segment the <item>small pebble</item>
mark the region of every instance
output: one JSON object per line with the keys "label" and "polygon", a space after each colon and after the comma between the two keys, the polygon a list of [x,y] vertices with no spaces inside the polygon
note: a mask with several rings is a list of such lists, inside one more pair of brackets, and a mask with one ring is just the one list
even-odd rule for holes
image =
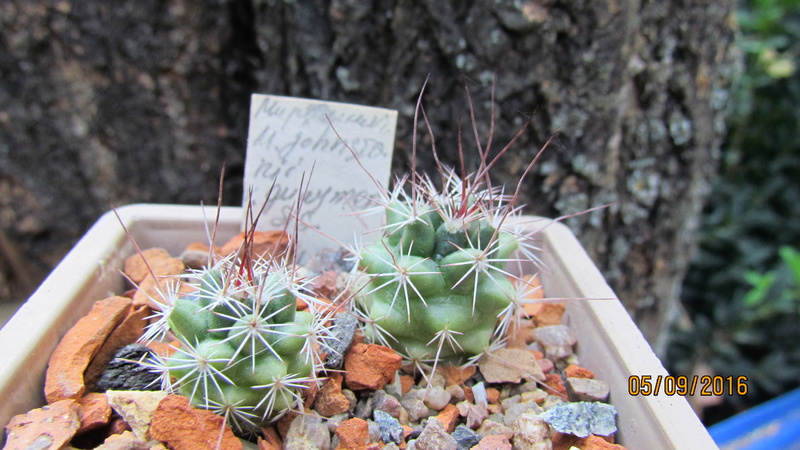
{"label": "small pebble", "polygon": [[516,395],[509,397],[502,400],[501,403],[503,410],[507,410],[513,406],[521,402],[521,396],[519,395]]}
{"label": "small pebble", "polygon": [[562,397],[555,395],[548,395],[542,405],[541,404],[542,409],[546,411],[555,406],[566,402]]}
{"label": "small pebble", "polygon": [[358,401],[354,412],[354,416],[365,420],[369,418],[373,415],[373,411],[372,402],[371,398],[367,397],[368,398],[363,398]]}
{"label": "small pebble", "polygon": [[538,414],[544,411],[534,402],[527,402],[525,403],[518,403],[513,405],[506,410],[504,414],[504,424],[507,426],[512,426],[515,421],[522,415],[528,413],[533,413]]}
{"label": "small pebble", "polygon": [[401,411],[403,408],[400,402],[394,397],[388,394],[382,389],[374,392],[372,398],[372,406],[373,410],[379,410],[387,413],[395,418],[399,418]]}
{"label": "small pebble", "polygon": [[368,426],[368,431],[370,438],[370,442],[378,442],[381,438],[381,433],[380,428],[378,424],[372,420],[367,420]]}
{"label": "small pebble", "polygon": [[403,439],[403,429],[398,420],[387,413],[376,409],[373,414],[374,420],[378,425],[380,430],[380,438],[386,443],[390,442],[401,443]]}
{"label": "small pebble", "polygon": [[411,391],[403,396],[400,402],[407,412],[408,414],[409,421],[413,422],[417,422],[421,419],[428,416],[428,409],[424,402],[418,398],[417,391]]}
{"label": "small pebble", "polygon": [[534,391],[524,392],[521,395],[521,402],[529,402],[542,403],[546,399],[548,394],[544,390],[538,389]]}
{"label": "small pebble", "polygon": [[315,415],[298,415],[292,422],[284,438],[283,445],[283,450],[303,450],[311,448],[323,450],[331,448],[331,435],[326,424],[324,424],[319,416]]}
{"label": "small pebble", "polygon": [[455,404],[465,399],[465,393],[463,388],[459,385],[451,385],[446,388],[447,392],[452,396],[450,402]]}
{"label": "small pebble", "polygon": [[607,402],[609,395],[609,385],[603,381],[589,378],[566,378],[566,386],[569,398],[572,402]]}
{"label": "small pebble", "polygon": [[536,450],[552,449],[552,444],[549,438],[550,428],[546,422],[538,414],[532,413],[526,413],[521,415],[516,419],[511,428],[514,431],[513,442],[515,448],[522,448]]}
{"label": "small pebble", "polygon": [[473,429],[477,429],[483,422],[488,416],[488,410],[486,406],[481,404],[481,405],[470,404],[466,417],[466,424],[469,428]]}
{"label": "small pebble", "polygon": [[416,442],[414,448],[421,450],[458,450],[459,446],[455,438],[448,434],[440,422],[434,419],[427,420],[423,430]]}
{"label": "small pebble", "polygon": [[349,413],[342,413],[338,414],[332,416],[327,419],[327,424],[328,428],[331,433],[335,432],[340,423],[344,421],[349,419]]}
{"label": "small pebble", "polygon": [[498,435],[502,435],[510,439],[513,437],[513,430],[509,427],[504,424],[501,417],[500,420],[493,420],[490,418],[484,421],[480,427],[476,430],[478,434],[483,436]]}
{"label": "small pebble", "polygon": [[459,450],[467,450],[471,448],[479,443],[481,439],[481,435],[477,433],[471,429],[463,425],[458,425],[452,434],[452,437],[456,440]]}
{"label": "small pebble", "polygon": [[555,367],[552,361],[546,358],[542,358],[537,360],[537,364],[538,364],[542,372],[545,373],[551,372],[554,368]]}
{"label": "small pebble", "polygon": [[576,338],[567,325],[550,325],[552,326],[547,326],[535,328],[532,333],[535,341],[544,346],[570,346],[576,343]]}
{"label": "small pebble", "polygon": [[354,392],[348,389],[342,389],[342,393],[348,400],[350,404],[349,410],[350,414],[354,412],[358,401],[356,396]]}
{"label": "small pebble", "polygon": [[422,389],[423,395],[422,399],[426,406],[437,411],[442,410],[450,401],[451,397],[450,393],[440,386],[435,386],[426,390]]}

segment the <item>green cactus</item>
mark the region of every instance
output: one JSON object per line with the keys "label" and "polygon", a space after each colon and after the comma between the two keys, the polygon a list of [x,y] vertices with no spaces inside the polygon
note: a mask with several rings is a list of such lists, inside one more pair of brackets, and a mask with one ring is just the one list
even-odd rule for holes
{"label": "green cactus", "polygon": [[[428,362],[469,363],[502,340],[525,294],[525,284],[506,269],[506,264],[534,258],[534,247],[529,236],[515,230],[512,219],[517,210],[509,206],[509,198],[495,189],[480,189],[479,183],[461,179],[452,171],[446,171],[441,192],[428,178],[413,177],[409,194],[405,189],[408,178],[399,180],[393,192],[385,194],[379,202],[387,220],[382,238],[357,253],[359,282],[356,304],[365,324],[364,333],[368,338],[393,348],[410,360]],[[520,259],[511,257],[516,252],[524,256]]]}
{"label": "green cactus", "polygon": [[[186,396],[197,407],[211,410],[226,418],[238,433],[245,434],[255,431],[301,403],[301,390],[314,381],[320,362],[320,350],[329,336],[324,324],[325,320],[317,311],[317,298],[307,294],[306,283],[296,280],[296,274],[284,264],[275,260],[257,262],[253,265],[239,264],[233,256],[220,261],[211,268],[191,273],[188,277],[195,290],[187,294],[178,294],[176,288],[168,289],[163,301],[164,307],[158,314],[159,318],[147,331],[141,340],[149,340],[169,333],[181,343],[173,356],[144,363],[161,374],[162,388]],[[296,311],[296,298],[300,298],[310,305],[309,311]]]}

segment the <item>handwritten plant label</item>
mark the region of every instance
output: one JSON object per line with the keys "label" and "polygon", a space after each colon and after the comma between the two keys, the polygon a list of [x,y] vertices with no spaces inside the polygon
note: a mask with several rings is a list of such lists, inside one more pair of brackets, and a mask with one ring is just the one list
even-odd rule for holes
{"label": "handwritten plant label", "polygon": [[[243,206],[250,202],[255,214],[261,209],[271,188],[272,193],[256,228],[263,230],[284,228],[290,214],[296,214],[298,197],[304,194],[300,214],[301,221],[313,229],[301,224],[299,238],[301,254],[339,248],[337,241],[351,246],[363,233],[380,227],[382,219],[380,215],[357,216],[352,213],[375,206],[369,199],[379,192],[373,178],[385,186],[389,178],[397,117],[397,111],[349,104],[258,94],[253,94],[251,101],[250,119],[245,173]],[[357,161],[348,147],[357,154]]]}

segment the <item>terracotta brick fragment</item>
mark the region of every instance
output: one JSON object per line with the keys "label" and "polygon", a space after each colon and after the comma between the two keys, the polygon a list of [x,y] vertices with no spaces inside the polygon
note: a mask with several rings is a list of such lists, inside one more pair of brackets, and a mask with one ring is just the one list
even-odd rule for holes
{"label": "terracotta brick fragment", "polygon": [[119,434],[113,434],[106,438],[106,440],[100,446],[95,448],[95,450],[148,450],[152,449],[152,445],[140,438],[130,431],[127,430]]}
{"label": "terracotta brick fragment", "polygon": [[400,380],[402,392],[403,395],[407,394],[411,388],[415,383],[414,377],[404,374],[400,376]]}
{"label": "terracotta brick fragment", "polygon": [[487,397],[487,401],[489,404],[493,404],[498,403],[500,395],[500,391],[496,388],[492,387],[488,387],[485,389]]}
{"label": "terracotta brick fragment", "polygon": [[[223,427],[223,418],[207,410],[201,410],[193,408],[186,397],[170,394],[160,402],[155,412],[149,434],[155,439],[164,442],[169,448],[184,449],[211,450],[217,448],[221,450],[239,450],[243,448],[241,441],[235,437],[229,426]],[[217,446],[221,429],[223,433],[219,448]]]}
{"label": "terracotta brick fragment", "polygon": [[588,378],[593,379],[594,375],[592,371],[583,367],[573,364],[569,364],[565,369],[565,377],[570,378]]}
{"label": "terracotta brick fragment", "polygon": [[48,448],[59,449],[69,443],[82,423],[79,417],[80,405],[74,400],[69,399],[58,401],[40,408],[32,410],[27,413],[14,416],[6,426],[6,444],[5,449],[30,449],[39,448],[44,449]]}
{"label": "terracotta brick fragment", "polygon": [[393,381],[396,371],[400,369],[402,364],[402,357],[390,348],[373,344],[354,344],[345,357],[346,383],[349,389],[353,390],[370,389],[375,390],[382,389],[388,382]]}
{"label": "terracotta brick fragment", "polygon": [[79,414],[81,425],[75,434],[81,434],[88,431],[103,427],[110,422],[112,410],[108,403],[106,394],[93,392],[84,396],[77,400],[80,407]]}
{"label": "terracotta brick fragment", "polygon": [[154,261],[148,260],[152,273],[148,272],[142,280],[138,284],[138,289],[133,297],[134,305],[148,305],[154,308],[158,308],[158,303],[160,303],[161,295],[159,292],[164,292],[167,285],[165,279],[179,275],[185,270],[185,266],[183,262],[180,258],[171,258],[159,259]]}
{"label": "terracotta brick fragment", "polygon": [[283,445],[281,440],[275,427],[273,426],[266,428],[262,428],[262,436],[259,437],[257,442],[259,450],[281,450]]}
{"label": "terracotta brick fragment", "polygon": [[279,436],[283,439],[285,439],[292,422],[299,414],[296,410],[290,410],[279,419],[275,425],[275,427],[278,432]]}
{"label": "terracotta brick fragment", "polygon": [[562,323],[563,315],[565,311],[565,302],[560,302],[558,303],[545,303],[533,316],[536,326],[540,327],[554,325],[558,325]]}
{"label": "terracotta brick fragment", "polygon": [[350,408],[350,402],[342,392],[342,383],[343,375],[339,373],[332,373],[328,379],[324,381],[316,399],[315,406],[315,410],[324,417],[328,417],[345,412]]}
{"label": "terracotta brick fragment", "polygon": [[546,374],[545,377],[543,389],[549,394],[559,395],[566,399],[567,397],[567,391],[562,378],[559,374],[555,373],[550,374]]}
{"label": "terracotta brick fragment", "polygon": [[370,441],[368,424],[365,420],[358,418],[351,418],[340,423],[335,432],[339,439],[339,445],[336,449],[356,449],[367,445]]}
{"label": "terracotta brick fragment", "polygon": [[510,327],[506,337],[507,337],[506,348],[524,348],[533,341],[532,330],[536,327],[532,319],[528,319],[522,318],[519,323]]}
{"label": "terracotta brick fragment", "polygon": [[158,341],[150,341],[143,343],[161,357],[166,358],[172,356],[177,350],[180,346],[180,342],[176,340],[169,343],[162,342]]}
{"label": "terracotta brick fragment", "polygon": [[125,346],[135,342],[142,335],[147,324],[147,317],[152,314],[152,310],[146,305],[134,305],[123,320],[118,324],[100,348],[85,371],[84,376],[85,383],[89,390],[93,389],[97,382],[105,371],[109,363],[113,360],[116,353]]}
{"label": "terracotta brick fragment", "polygon": [[127,258],[124,262],[123,272],[135,283],[140,283],[150,272],[148,268],[148,263],[153,268],[157,261],[166,260],[172,258],[168,251],[162,248],[150,248],[141,252],[141,254],[137,253]]}
{"label": "terracotta brick fragment", "polygon": [[602,436],[592,435],[582,438],[569,434],[554,432],[551,439],[553,450],[568,450],[573,447],[585,450],[626,450],[624,446],[618,444],[614,444],[614,435],[608,436]]}
{"label": "terracotta brick fragment", "polygon": [[110,297],[95,303],[91,311],[77,322],[65,335],[55,349],[50,358],[45,378],[45,396],[48,403],[69,398],[76,399],[82,396],[85,390],[84,373],[95,355],[120,321],[128,314],[131,306],[131,299],[123,297]]}
{"label": "terracotta brick fragment", "polygon": [[[252,257],[267,257],[270,255],[279,255],[287,250],[289,242],[289,236],[281,230],[270,230],[268,231],[254,231],[253,236]],[[239,250],[245,237],[245,232],[241,232],[232,238],[220,248],[220,252],[221,256],[226,256]]]}
{"label": "terracotta brick fragment", "polygon": [[465,367],[449,364],[444,364],[437,367],[437,371],[445,377],[445,386],[465,384],[463,383],[475,374],[476,370],[476,365],[470,365]]}
{"label": "terracotta brick fragment", "polygon": [[447,432],[447,433],[451,433],[455,430],[459,417],[459,410],[455,405],[451,404],[447,404],[443,410],[437,415],[435,417],[442,425]]}
{"label": "terracotta brick fragment", "polygon": [[112,420],[108,428],[108,434],[109,436],[117,434],[121,434],[127,431],[132,431],[130,426],[125,420],[120,417],[116,416],[112,416]]}
{"label": "terracotta brick fragment", "polygon": [[511,450],[512,446],[507,436],[502,435],[489,435],[483,437],[479,443],[471,448],[471,450]]}

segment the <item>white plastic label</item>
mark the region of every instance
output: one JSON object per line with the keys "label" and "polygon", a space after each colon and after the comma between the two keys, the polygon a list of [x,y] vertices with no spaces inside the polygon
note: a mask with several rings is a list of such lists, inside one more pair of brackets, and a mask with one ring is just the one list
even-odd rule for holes
{"label": "white plastic label", "polygon": [[[365,232],[379,228],[382,215],[357,216],[352,213],[374,206],[370,199],[380,192],[373,179],[385,186],[389,179],[398,111],[349,104],[258,94],[253,94],[251,101],[247,155],[245,165],[243,206],[250,202],[255,215],[262,207],[271,188],[271,195],[257,226],[258,230],[281,229],[287,224],[287,216],[295,214],[299,196],[304,195],[300,212],[299,241],[301,254],[339,248],[338,242],[350,245]],[[294,222],[290,222],[290,230],[293,234]],[[358,156],[357,161],[348,147]]]}

